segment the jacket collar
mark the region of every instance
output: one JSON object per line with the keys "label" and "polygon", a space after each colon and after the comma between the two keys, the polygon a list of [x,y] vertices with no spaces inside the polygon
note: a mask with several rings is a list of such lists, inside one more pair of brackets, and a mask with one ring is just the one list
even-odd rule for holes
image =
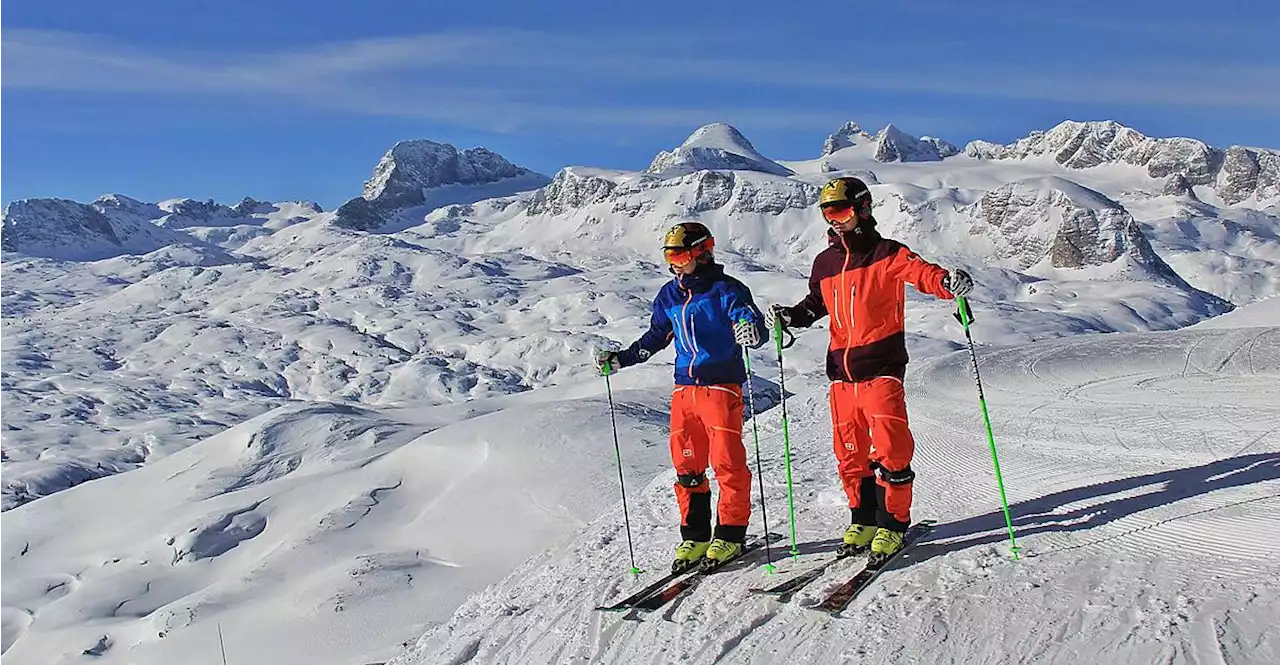
{"label": "jacket collar", "polygon": [[876,229],[876,222],[873,216],[862,222],[851,231],[843,233],[839,233],[829,228],[827,232],[829,245],[841,253],[849,252],[853,254],[862,254],[870,251],[882,238]]}
{"label": "jacket collar", "polygon": [[674,280],[681,289],[697,292],[702,292],[710,289],[713,284],[724,277],[724,267],[713,261],[700,265],[693,274],[685,275],[674,274]]}

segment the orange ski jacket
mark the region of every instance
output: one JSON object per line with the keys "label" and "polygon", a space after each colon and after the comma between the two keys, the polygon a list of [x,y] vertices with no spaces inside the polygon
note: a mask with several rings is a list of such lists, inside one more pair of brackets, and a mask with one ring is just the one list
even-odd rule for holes
{"label": "orange ski jacket", "polygon": [[862,381],[878,376],[904,377],[908,359],[904,325],[905,283],[910,283],[923,293],[950,299],[954,297],[943,285],[948,272],[942,267],[925,261],[900,242],[880,237],[872,221],[855,232],[841,234],[828,230],[829,246],[815,258],[809,282],[810,292],[804,300],[787,310],[792,326],[807,327],[830,314],[830,342],[826,364],[828,378],[840,381]]}

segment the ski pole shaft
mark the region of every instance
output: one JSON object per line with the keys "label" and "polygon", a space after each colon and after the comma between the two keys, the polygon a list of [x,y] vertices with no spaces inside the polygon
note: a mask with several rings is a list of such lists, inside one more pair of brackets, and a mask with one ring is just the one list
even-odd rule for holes
{"label": "ski pole shaft", "polygon": [[966,298],[961,296],[956,298],[957,304],[957,317],[961,322],[967,340],[973,375],[977,386],[979,399],[988,441],[1003,512],[1011,545],[1011,551],[1015,560],[1019,560],[1019,550],[1013,528],[995,442],[987,405],[980,377],[975,347],[969,327],[973,320]]}
{"label": "ski pole shaft", "polygon": [[612,395],[610,377],[612,366],[606,363],[602,371],[605,378],[615,449],[624,516],[624,520],[631,565],[630,572],[633,576],[645,572],[636,567],[631,531],[629,521],[629,516],[620,449],[614,403]]}
{"label": "ski pole shaft", "polygon": [[766,562],[766,571],[771,574],[776,570],[772,562],[771,543],[764,488],[759,436],[754,405],[753,389],[751,383],[751,367],[749,351],[745,346],[742,348],[747,376],[746,387],[748,402],[748,408],[751,414],[751,420],[757,466],[757,477],[759,488],[762,519],[764,523]]}
{"label": "ski pole shaft", "polygon": [[791,546],[790,553],[794,560],[799,554],[797,543],[793,479],[789,438],[789,422],[786,405],[786,396],[783,357],[782,325],[775,325],[774,332],[776,354],[778,363],[780,396],[781,418],[783,438],[791,537]]}

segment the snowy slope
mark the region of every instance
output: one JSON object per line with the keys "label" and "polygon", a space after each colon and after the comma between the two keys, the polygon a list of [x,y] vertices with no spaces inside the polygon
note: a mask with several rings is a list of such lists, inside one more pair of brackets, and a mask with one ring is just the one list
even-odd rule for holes
{"label": "snowy slope", "polygon": [[1200,322],[1189,327],[1189,329],[1209,329],[1280,326],[1280,296],[1271,296],[1235,310],[1227,314]]}
{"label": "snowy slope", "polygon": [[[612,450],[564,425],[607,419],[607,408],[597,396],[581,399],[582,391],[548,391],[522,401],[480,400],[433,409],[367,409],[344,404],[301,403],[278,408],[135,471],[71,489],[5,513],[3,642],[6,662],[78,662],[81,653],[102,643],[100,662],[172,663],[177,653],[198,653],[216,642],[220,625],[232,662],[358,663],[369,657],[388,655],[427,625],[443,621],[468,593],[593,520],[616,492]],[[655,394],[629,398],[634,415],[623,432],[635,445],[628,456],[631,472],[647,478],[665,464],[662,404]],[[562,459],[572,457],[574,482],[564,483]],[[521,428],[537,436],[512,437]]]}
{"label": "snowy slope", "polygon": [[[1275,511],[1280,491],[1280,326],[1198,332],[1146,333],[1071,338],[985,351],[979,355],[1023,560],[1011,560],[965,352],[917,364],[909,374],[909,404],[918,446],[915,518],[940,520],[932,536],[838,617],[805,608],[843,577],[831,571],[789,603],[748,595],[747,587],[765,580],[760,556],[748,570],[715,576],[685,598],[637,622],[592,608],[625,595],[657,573],[677,539],[668,471],[637,493],[631,514],[641,561],[655,573],[628,580],[620,514],[610,513],[585,529],[579,541],[550,550],[465,604],[447,624],[432,629],[393,665],[452,662],[763,663],[830,662],[973,663],[1194,662],[1271,663],[1280,658],[1280,640],[1271,628],[1280,609],[1280,519]],[[790,405],[801,561],[780,563],[782,574],[834,548],[848,518],[831,455],[822,377],[788,372],[787,386],[797,392]],[[785,531],[785,483],[777,412],[770,411],[759,422],[765,449],[765,480],[773,529]]]}

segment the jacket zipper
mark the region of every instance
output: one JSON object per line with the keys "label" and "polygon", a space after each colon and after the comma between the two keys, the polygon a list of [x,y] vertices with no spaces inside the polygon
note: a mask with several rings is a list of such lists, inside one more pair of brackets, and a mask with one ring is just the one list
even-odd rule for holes
{"label": "jacket zipper", "polygon": [[693,355],[689,366],[688,373],[690,378],[697,382],[693,372],[696,361],[698,350],[693,335],[692,317],[688,317],[688,307],[692,299],[692,290],[689,288],[687,297],[681,311],[681,324],[684,329],[687,340],[687,344]]}
{"label": "jacket zipper", "polygon": [[[842,351],[842,358],[847,380],[853,381],[849,363],[849,355],[853,329],[852,310],[852,294],[848,299],[848,320],[846,346]],[[846,253],[845,260],[840,273],[840,292],[844,293],[847,289],[847,277],[851,255],[851,250],[842,232],[839,236]],[[836,316],[838,322],[838,299]]]}

